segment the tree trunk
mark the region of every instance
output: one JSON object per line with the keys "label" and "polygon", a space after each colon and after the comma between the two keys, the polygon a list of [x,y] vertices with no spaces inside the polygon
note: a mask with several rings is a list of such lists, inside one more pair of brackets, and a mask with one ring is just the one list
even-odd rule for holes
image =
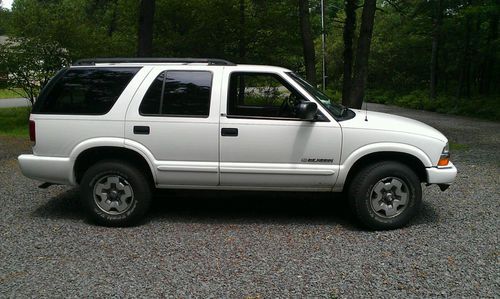
{"label": "tree trunk", "polygon": [[239,45],[238,43],[239,57],[240,63],[244,63],[245,62],[246,52],[246,45],[245,24],[245,0],[239,0]]}
{"label": "tree trunk", "polygon": [[498,33],[499,13],[494,13],[489,17],[489,22],[488,35],[486,43],[486,52],[484,56],[482,65],[481,70],[481,74],[479,80],[479,92],[482,94],[489,94],[491,91],[491,82],[494,78],[493,71],[495,69],[496,61],[496,57],[495,55],[496,51],[495,42],[498,37]]}
{"label": "tree trunk", "polygon": [[312,85],[316,85],[316,78],[315,55],[315,51],[309,16],[309,0],[299,0],[299,17],[303,48],[305,66],[306,68],[306,78]]}
{"label": "tree trunk", "polygon": [[430,98],[435,99],[437,92],[436,93],[437,84],[438,76],[437,78],[438,66],[438,60],[439,44],[441,27],[442,21],[443,11],[442,4],[442,0],[438,0],[437,3],[436,15],[433,21],[433,26],[432,47],[431,58],[430,81]]}
{"label": "tree trunk", "polygon": [[345,5],[345,12],[346,16],[343,33],[343,41],[344,45],[343,58],[343,77],[342,100],[342,104],[349,107],[349,100],[351,88],[352,78],[353,52],[353,41],[356,22],[356,0],[346,0]]}
{"label": "tree trunk", "polygon": [[[465,29],[464,48],[462,56],[461,69],[458,86],[457,93],[457,98],[460,98],[464,96],[469,99],[470,95],[470,83],[471,55],[470,43],[471,37],[471,32],[472,22],[471,18],[468,14],[465,19]],[[470,5],[470,3],[467,4]]]}
{"label": "tree trunk", "polygon": [[[239,42],[238,46],[239,54],[239,63],[245,63],[246,50],[245,27],[245,0],[239,0]],[[238,100],[238,104],[243,104],[245,91],[245,83],[244,76],[239,76],[239,83]]]}
{"label": "tree trunk", "polygon": [[112,10],[112,14],[110,22],[108,28],[108,37],[112,37],[117,28],[118,7],[118,1],[116,0],[111,2]]}
{"label": "tree trunk", "polygon": [[357,45],[355,62],[354,67],[354,74],[350,96],[350,106],[356,109],[360,109],[363,103],[367,79],[368,73],[368,64],[371,41],[373,30],[376,7],[376,0],[365,0],[362,14],[360,32]]}
{"label": "tree trunk", "polygon": [[138,44],[137,57],[152,57],[153,27],[153,23],[155,7],[155,0],[141,0],[140,7],[140,11],[138,37]]}

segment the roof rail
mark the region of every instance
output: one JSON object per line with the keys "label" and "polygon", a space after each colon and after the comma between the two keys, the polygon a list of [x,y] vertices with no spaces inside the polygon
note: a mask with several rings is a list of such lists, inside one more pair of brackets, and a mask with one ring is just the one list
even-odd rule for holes
{"label": "roof rail", "polygon": [[203,58],[91,58],[89,59],[84,59],[78,60],[72,65],[79,66],[83,66],[94,65],[100,63],[183,63],[187,64],[190,63],[206,63],[210,65],[226,65],[230,66],[235,64],[229,61],[221,59]]}

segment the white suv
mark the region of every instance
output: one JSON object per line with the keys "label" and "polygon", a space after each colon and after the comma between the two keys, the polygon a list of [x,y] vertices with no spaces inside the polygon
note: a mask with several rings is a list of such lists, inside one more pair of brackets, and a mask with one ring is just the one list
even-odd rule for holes
{"label": "white suv", "polygon": [[345,192],[355,214],[362,223],[373,229],[390,229],[404,226],[419,209],[422,196],[421,183],[438,184],[443,190],[454,181],[457,170],[450,161],[447,138],[431,127],[415,120],[381,113],[352,110],[331,102],[325,95],[289,70],[274,66],[240,65],[217,59],[94,59],[80,61],[58,73],[43,90],[33,107],[30,119],[30,138],[34,142],[32,155],[20,155],[19,160],[24,176],[46,182],[42,187],[54,184],[80,185],[83,202],[90,216],[100,224],[114,226],[129,225],[141,219],[148,209],[154,188]]}

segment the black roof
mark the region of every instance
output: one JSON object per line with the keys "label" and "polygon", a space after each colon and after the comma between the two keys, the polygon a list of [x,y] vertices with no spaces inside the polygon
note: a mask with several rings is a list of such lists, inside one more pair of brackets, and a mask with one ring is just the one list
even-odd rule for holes
{"label": "black roof", "polygon": [[91,58],[89,59],[82,59],[77,61],[72,65],[79,66],[94,65],[98,63],[186,63],[184,64],[193,63],[206,63],[210,65],[236,65],[229,61],[221,59],[203,58]]}

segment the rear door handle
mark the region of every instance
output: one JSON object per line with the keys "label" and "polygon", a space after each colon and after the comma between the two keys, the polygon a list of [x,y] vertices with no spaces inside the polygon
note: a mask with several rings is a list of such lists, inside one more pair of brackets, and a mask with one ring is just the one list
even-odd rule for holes
{"label": "rear door handle", "polygon": [[222,128],[221,131],[221,135],[224,136],[230,136],[234,137],[238,136],[238,128]]}
{"label": "rear door handle", "polygon": [[147,135],[150,133],[150,127],[148,126],[134,126],[133,128],[133,132],[134,134]]}

